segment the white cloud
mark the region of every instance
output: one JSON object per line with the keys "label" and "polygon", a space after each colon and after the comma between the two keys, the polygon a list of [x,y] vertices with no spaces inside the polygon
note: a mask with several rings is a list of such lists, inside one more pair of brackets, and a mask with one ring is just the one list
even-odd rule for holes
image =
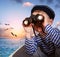
{"label": "white cloud", "polygon": [[33,6],[34,4],[30,2],[24,2],[23,5],[24,6],[28,7],[29,6]]}
{"label": "white cloud", "polygon": [[60,22],[57,22],[56,25],[59,26],[60,26]]}

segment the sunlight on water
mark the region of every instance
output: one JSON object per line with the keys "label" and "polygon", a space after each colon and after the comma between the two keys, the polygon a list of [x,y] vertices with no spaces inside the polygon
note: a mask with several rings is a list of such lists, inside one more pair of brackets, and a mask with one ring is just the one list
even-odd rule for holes
{"label": "sunlight on water", "polygon": [[0,38],[0,57],[7,57],[12,53],[19,47],[23,45],[24,45],[24,43],[25,39],[19,40],[21,39],[15,39],[5,38],[7,39],[3,38]]}

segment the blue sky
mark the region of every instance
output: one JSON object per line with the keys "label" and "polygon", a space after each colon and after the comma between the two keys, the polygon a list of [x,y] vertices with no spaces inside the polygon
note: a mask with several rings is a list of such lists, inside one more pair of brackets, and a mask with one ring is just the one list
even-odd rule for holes
{"label": "blue sky", "polygon": [[[13,27],[14,29],[17,28],[15,29],[19,28],[20,30],[22,23],[23,19],[26,17],[30,16],[30,14],[31,10],[34,5],[47,5],[52,8],[55,12],[56,15],[55,18],[53,26],[54,24],[55,26],[56,22],[60,21],[60,0],[0,0],[0,27],[4,28],[10,27],[8,28]],[[9,25],[8,26],[8,24],[9,24]],[[1,31],[1,28],[0,29]],[[1,32],[1,33],[2,33],[3,32]]]}
{"label": "blue sky", "polygon": [[[50,0],[52,1],[44,0],[0,0],[0,21],[1,19],[0,23],[7,23],[11,22],[11,20],[14,21],[16,19],[20,21],[21,22],[25,17],[30,16],[30,14],[31,8],[35,5],[43,4],[46,5],[50,6],[55,12],[56,14],[55,21],[59,21],[60,15],[59,17],[60,13],[59,10],[60,12],[60,7],[59,9],[60,5],[58,2],[60,0]],[[29,2],[34,5],[30,6],[32,5],[28,6],[23,6],[24,2],[25,4],[27,2]],[[15,17],[17,18],[14,18]],[[12,20],[12,19],[13,19],[14,20]]]}

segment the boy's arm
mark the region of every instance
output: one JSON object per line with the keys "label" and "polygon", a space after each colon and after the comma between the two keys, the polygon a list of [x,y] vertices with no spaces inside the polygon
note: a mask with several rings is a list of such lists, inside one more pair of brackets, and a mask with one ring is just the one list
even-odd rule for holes
{"label": "boy's arm", "polygon": [[37,49],[37,44],[34,40],[34,38],[29,38],[31,39],[26,38],[25,41],[25,45],[27,54],[28,54],[32,55]]}
{"label": "boy's arm", "polygon": [[51,40],[56,46],[60,47],[60,32],[57,32],[56,29],[52,28],[51,25],[47,25],[45,29],[45,33],[46,32],[51,36]]}

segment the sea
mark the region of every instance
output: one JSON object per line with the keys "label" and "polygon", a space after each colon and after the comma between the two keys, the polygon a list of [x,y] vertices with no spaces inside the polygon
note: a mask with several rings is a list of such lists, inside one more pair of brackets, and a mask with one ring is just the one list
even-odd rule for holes
{"label": "sea", "polygon": [[0,38],[0,57],[9,57],[15,50],[24,45],[25,39],[21,39],[17,38],[19,39],[6,38]]}

